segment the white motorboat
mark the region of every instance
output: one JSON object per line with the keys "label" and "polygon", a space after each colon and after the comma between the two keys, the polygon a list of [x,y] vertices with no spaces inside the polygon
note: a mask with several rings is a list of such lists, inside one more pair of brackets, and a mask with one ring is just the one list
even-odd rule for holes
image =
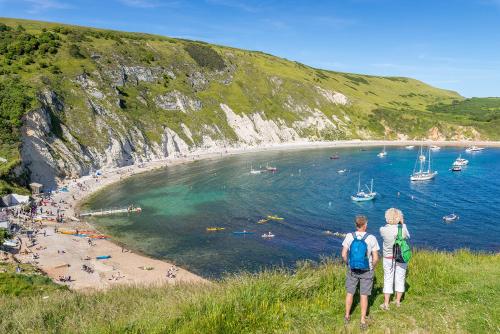
{"label": "white motorboat", "polygon": [[454,161],[453,165],[460,166],[464,166],[468,165],[469,161],[467,159],[463,159],[460,154],[459,157]]}
{"label": "white motorboat", "polygon": [[443,220],[447,222],[453,222],[459,220],[460,217],[454,213],[447,215],[443,217]]}
{"label": "white motorboat", "polygon": [[342,174],[347,172],[347,169],[340,169],[342,170],[338,170],[337,173]]}
{"label": "white motorboat", "polygon": [[454,173],[455,172],[462,171],[462,167],[460,165],[456,165],[454,164],[451,169]]}
{"label": "white motorboat", "polygon": [[409,145],[404,147],[408,150],[410,150],[414,149],[414,147],[416,146],[412,145]]}
{"label": "white motorboat", "polygon": [[[415,164],[414,170],[410,178],[411,181],[425,181],[433,179],[438,173],[436,172],[438,171],[432,171],[431,166],[431,149],[428,150],[428,162],[427,169],[424,169],[424,164],[425,160],[422,159],[422,146],[419,155]],[[417,166],[419,166],[419,168],[417,171]]]}
{"label": "white motorboat", "polygon": [[268,239],[270,238],[274,238],[276,236],[270,232],[266,233],[268,234],[264,234],[260,237]]}
{"label": "white motorboat", "polygon": [[430,150],[434,151],[438,151],[442,148],[440,147],[435,145],[431,145],[430,148]]}
{"label": "white motorboat", "polygon": [[475,145],[472,146],[467,148],[466,151],[466,152],[470,153],[472,152],[476,152],[484,150],[484,148],[475,146]]}

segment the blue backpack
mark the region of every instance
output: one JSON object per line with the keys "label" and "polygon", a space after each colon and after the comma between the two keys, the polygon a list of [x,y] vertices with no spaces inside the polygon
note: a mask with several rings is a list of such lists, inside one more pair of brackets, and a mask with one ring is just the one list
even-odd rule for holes
{"label": "blue backpack", "polygon": [[358,239],[355,233],[352,233],[354,239],[350,246],[349,255],[349,267],[353,270],[369,270],[368,248],[367,244],[365,240],[369,234],[367,233],[360,239]]}

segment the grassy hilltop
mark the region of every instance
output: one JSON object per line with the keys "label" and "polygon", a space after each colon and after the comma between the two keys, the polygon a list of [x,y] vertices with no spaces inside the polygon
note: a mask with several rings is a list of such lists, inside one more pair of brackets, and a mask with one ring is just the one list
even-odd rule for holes
{"label": "grassy hilltop", "polygon": [[[289,333],[321,333],[344,332],[343,318],[344,284],[345,268],[337,262],[326,261],[319,265],[304,263],[294,272],[276,270],[253,275],[241,274],[209,285],[191,286],[178,285],[146,288],[134,287],[115,288],[103,293],[75,293],[70,291],[33,289],[28,296],[18,297],[1,287],[6,281],[5,275],[0,273],[0,331],[7,333]],[[418,251],[412,260],[407,279],[408,290],[401,308],[384,312],[377,307],[382,303],[382,268],[378,266],[374,290],[375,298],[371,300],[369,333],[498,333],[500,329],[500,255],[473,254],[467,251],[448,253]],[[359,305],[355,304],[352,324],[346,327],[347,332],[359,332]]]}
{"label": "grassy hilltop", "polygon": [[[68,158],[73,165],[89,166],[94,159],[81,157],[83,152],[102,155],[118,141],[122,150],[131,150],[139,156],[146,156],[154,144],[161,144],[165,128],[172,130],[190,147],[204,147],[211,142],[237,143],[242,141],[221,107],[222,103],[229,106],[238,116],[259,114],[262,119],[296,130],[301,139],[320,140],[387,138],[471,138],[498,139],[499,100],[487,100],[488,105],[493,104],[485,118],[476,110],[469,111],[470,103],[461,111],[466,100],[457,93],[433,87],[417,80],[401,77],[385,77],[336,72],[318,69],[263,53],[147,34],[123,32],[0,17],[0,154],[7,162],[0,162],[0,192],[21,191],[18,184],[26,184],[30,177],[28,170],[19,167],[23,158],[21,154],[23,115],[42,107],[48,113],[50,126],[41,141],[47,145],[43,159],[54,160],[62,177],[68,170]],[[138,138],[149,148],[134,146]],[[483,105],[483,99],[475,99],[472,104]]]}

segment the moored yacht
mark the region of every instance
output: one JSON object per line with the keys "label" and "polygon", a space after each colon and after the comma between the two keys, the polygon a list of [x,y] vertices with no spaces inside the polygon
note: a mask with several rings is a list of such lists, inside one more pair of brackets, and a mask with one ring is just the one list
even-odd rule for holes
{"label": "moored yacht", "polygon": [[367,189],[367,192],[366,192],[360,188],[360,179],[358,179],[358,190],[356,194],[351,196],[352,201],[359,202],[368,201],[372,200],[376,197],[377,193],[373,191],[373,178],[371,181],[371,187],[369,188],[365,185]]}
{"label": "moored yacht", "polygon": [[[414,170],[410,178],[411,181],[425,181],[433,179],[437,174],[437,171],[432,171],[431,166],[431,149],[428,150],[428,163],[427,168],[428,169],[424,170],[424,164],[425,160],[422,160],[422,147],[419,155],[415,164]],[[417,165],[419,165],[419,169],[417,171]]]}

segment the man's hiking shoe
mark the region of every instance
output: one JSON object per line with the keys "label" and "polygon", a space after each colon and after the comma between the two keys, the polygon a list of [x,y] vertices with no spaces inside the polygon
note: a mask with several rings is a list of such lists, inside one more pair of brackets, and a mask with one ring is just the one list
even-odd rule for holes
{"label": "man's hiking shoe", "polygon": [[368,329],[368,324],[366,323],[360,323],[360,328],[363,332],[364,331]]}
{"label": "man's hiking shoe", "polygon": [[384,303],[380,305],[380,308],[385,311],[388,311],[389,310],[389,306]]}
{"label": "man's hiking shoe", "polygon": [[350,317],[345,317],[344,315],[344,325],[348,325],[350,321]]}

